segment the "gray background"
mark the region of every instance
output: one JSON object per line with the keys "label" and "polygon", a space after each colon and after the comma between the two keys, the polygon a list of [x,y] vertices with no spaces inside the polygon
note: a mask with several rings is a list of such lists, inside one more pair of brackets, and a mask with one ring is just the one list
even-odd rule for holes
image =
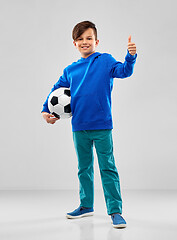
{"label": "gray background", "polygon": [[[58,79],[65,67],[81,57],[72,44],[71,31],[75,24],[84,20],[92,20],[98,28],[98,37],[100,41],[97,51],[111,53],[118,61],[124,61],[127,49],[128,35],[132,34],[132,41],[136,43],[138,55],[134,73],[130,78],[123,80],[115,79],[113,94],[113,110],[114,128],[113,132],[116,163],[120,176],[122,189],[177,189],[177,176],[176,172],[177,164],[177,129],[176,60],[177,53],[176,48],[176,7],[175,0],[162,1],[124,0],[95,1],[43,0],[14,0],[1,0],[0,15],[1,32],[0,43],[0,93],[1,100],[0,137],[0,189],[78,189],[77,168],[77,160],[72,140],[71,119],[58,121],[55,125],[48,125],[43,119],[40,113],[44,101],[53,85]],[[100,190],[101,184],[97,161],[95,157],[95,188]]]}

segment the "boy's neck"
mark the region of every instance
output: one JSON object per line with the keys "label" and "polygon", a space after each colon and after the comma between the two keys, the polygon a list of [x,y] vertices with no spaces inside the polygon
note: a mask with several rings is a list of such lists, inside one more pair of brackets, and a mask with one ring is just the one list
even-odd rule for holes
{"label": "boy's neck", "polygon": [[95,51],[91,53],[85,56],[86,55],[81,55],[81,57],[86,59],[88,57],[94,53],[95,53]]}

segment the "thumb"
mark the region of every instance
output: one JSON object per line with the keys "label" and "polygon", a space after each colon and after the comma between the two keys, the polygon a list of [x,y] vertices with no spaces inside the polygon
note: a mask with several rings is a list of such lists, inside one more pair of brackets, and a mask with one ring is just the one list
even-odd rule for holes
{"label": "thumb", "polygon": [[128,39],[128,43],[131,43],[131,35],[129,35]]}
{"label": "thumb", "polygon": [[49,119],[50,117],[54,117],[54,115],[52,114],[48,114]]}

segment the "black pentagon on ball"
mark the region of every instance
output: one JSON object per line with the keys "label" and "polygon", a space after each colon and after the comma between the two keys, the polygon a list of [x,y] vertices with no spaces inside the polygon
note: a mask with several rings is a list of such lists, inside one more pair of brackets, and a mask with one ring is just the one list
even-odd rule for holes
{"label": "black pentagon on ball", "polygon": [[54,96],[53,96],[51,100],[51,104],[54,106],[58,104],[58,97]]}
{"label": "black pentagon on ball", "polygon": [[64,92],[64,94],[70,97],[71,96],[70,91],[71,90],[65,89]]}
{"label": "black pentagon on ball", "polygon": [[67,113],[71,113],[71,109],[70,104],[66,105],[64,108],[64,112]]}
{"label": "black pentagon on ball", "polygon": [[52,113],[55,117],[60,119],[60,117],[57,113],[53,112]]}

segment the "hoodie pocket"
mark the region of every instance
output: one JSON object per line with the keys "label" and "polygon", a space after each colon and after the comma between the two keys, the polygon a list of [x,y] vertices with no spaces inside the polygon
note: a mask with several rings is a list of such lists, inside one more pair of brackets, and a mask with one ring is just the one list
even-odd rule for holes
{"label": "hoodie pocket", "polygon": [[73,120],[82,123],[90,122],[95,121],[99,121],[104,120],[105,115],[104,114],[103,108],[100,102],[98,95],[94,94],[90,94],[88,95],[80,96],[76,96],[72,98],[71,103],[71,107],[73,116]]}

